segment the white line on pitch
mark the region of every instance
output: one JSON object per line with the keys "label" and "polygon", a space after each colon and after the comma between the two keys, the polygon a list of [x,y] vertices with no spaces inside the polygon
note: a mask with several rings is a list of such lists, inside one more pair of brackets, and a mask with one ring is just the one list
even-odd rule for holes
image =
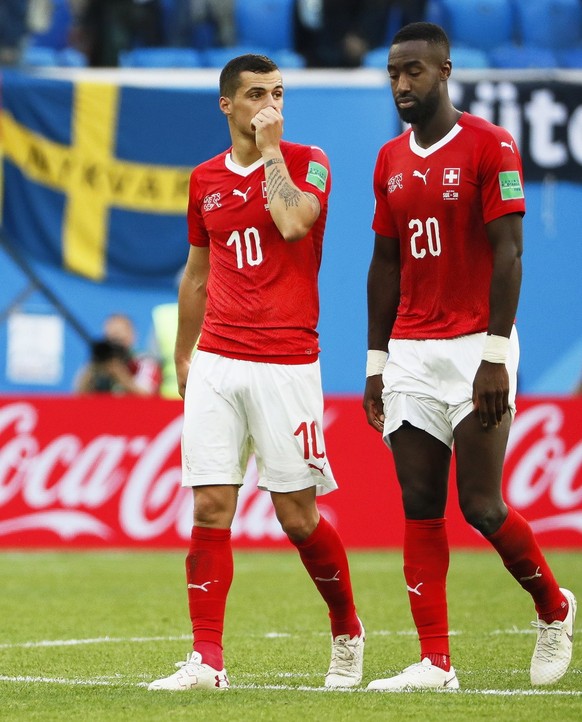
{"label": "white line on pitch", "polygon": [[[94,638],[54,640],[45,640],[8,643],[0,643],[0,649],[29,648],[58,647],[98,644],[141,643],[191,640],[191,634],[182,634],[184,635],[140,637],[111,637],[107,636]],[[418,633],[414,630],[373,630],[368,632],[368,636],[414,636]],[[512,634],[534,634],[535,630],[521,630],[515,628],[507,630],[495,630],[488,633],[489,635]],[[258,636],[269,639],[297,637],[301,635],[273,631]],[[464,634],[460,631],[450,630],[450,636],[458,636]],[[329,636],[329,632],[315,632],[313,636]]]}
{"label": "white line on pitch", "polygon": [[[73,686],[116,686],[145,687],[148,682],[130,683],[121,680],[113,682],[102,679],[69,679],[57,677],[43,677],[21,676],[12,677],[0,675],[0,681],[20,683],[38,683],[57,684]],[[501,696],[553,696],[578,697],[582,696],[582,691],[570,690],[546,690],[528,689],[524,690],[466,689],[466,690],[444,691],[434,691],[437,694],[472,695]],[[248,690],[292,691],[322,693],[367,693],[366,688],[350,689],[331,689],[323,687],[297,686],[278,684],[242,684],[231,686],[232,690]],[[430,690],[422,690],[420,694],[430,694]],[[382,694],[382,692],[367,692],[371,694]],[[408,691],[401,694],[410,694]],[[388,694],[396,694],[392,692]]]}

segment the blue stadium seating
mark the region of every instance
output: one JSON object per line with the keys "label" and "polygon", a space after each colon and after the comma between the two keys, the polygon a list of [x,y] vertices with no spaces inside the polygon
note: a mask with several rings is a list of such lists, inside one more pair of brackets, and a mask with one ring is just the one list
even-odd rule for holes
{"label": "blue stadium seating", "polygon": [[[475,48],[470,48],[462,46],[451,47],[451,58],[454,69],[470,68],[477,69],[481,69],[490,67],[490,63],[486,52]],[[364,57],[362,66],[369,68],[378,68],[386,71],[389,49],[386,47],[370,50]]]}
{"label": "blue stadium seating", "polygon": [[201,52],[191,48],[149,47],[147,48],[137,48],[121,53],[119,60],[120,67],[165,68],[198,68],[204,66],[203,56]]}
{"label": "blue stadium seating", "polygon": [[75,48],[67,47],[59,51],[58,52],[58,58],[57,58],[59,66],[68,67],[86,67],[88,63],[86,55]]}
{"label": "blue stadium seating", "polygon": [[300,69],[306,67],[306,60],[302,55],[292,50],[284,49],[279,50],[272,50],[267,53],[270,58],[282,69]]}
{"label": "blue stadium seating", "polygon": [[497,47],[491,50],[488,54],[491,67],[495,68],[516,69],[545,69],[558,67],[558,60],[555,53],[551,49],[537,46],[530,46],[510,44],[506,44]]}
{"label": "blue stadium seating", "polygon": [[235,0],[235,21],[238,41],[240,45],[261,46],[269,50],[294,50],[294,26],[293,16],[294,0]]}
{"label": "blue stadium seating", "polygon": [[209,48],[201,52],[203,59],[203,63],[205,67],[216,68],[222,68],[228,61],[237,56],[249,53],[267,55],[269,50],[263,46],[255,45],[234,45],[236,46]]}
{"label": "blue stadium seating", "polygon": [[499,45],[513,41],[514,25],[512,7],[509,0],[434,0],[426,11],[434,19],[438,18],[447,32],[452,46],[465,46],[487,51]]}
{"label": "blue stadium seating", "polygon": [[30,45],[24,48],[22,56],[22,65],[25,67],[51,67],[59,65],[59,51],[53,47],[34,45]]}
{"label": "blue stadium seating", "polygon": [[386,71],[387,69],[387,63],[389,50],[388,47],[381,47],[368,51],[365,55],[361,66],[369,68],[377,68]]}
{"label": "blue stadium seating", "polygon": [[483,50],[476,48],[471,48],[463,46],[451,46],[451,58],[454,69],[482,69],[490,67],[490,64],[487,53]]}
{"label": "blue stadium seating", "polygon": [[560,67],[571,69],[582,69],[582,47],[577,47],[560,50],[556,52]]}
{"label": "blue stadium seating", "polygon": [[582,42],[582,2],[578,0],[513,0],[515,8],[515,18],[518,41],[523,44],[550,48],[556,50],[577,45]]}
{"label": "blue stadium seating", "polygon": [[69,4],[69,0],[52,0],[52,12],[50,25],[44,32],[38,33],[31,33],[30,38],[30,44],[42,47],[51,47],[58,50],[65,48],[68,44],[73,18],[71,9]]}

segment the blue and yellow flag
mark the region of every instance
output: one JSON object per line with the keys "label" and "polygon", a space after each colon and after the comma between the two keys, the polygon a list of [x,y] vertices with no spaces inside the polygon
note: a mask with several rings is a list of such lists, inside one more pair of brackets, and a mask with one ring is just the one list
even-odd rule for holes
{"label": "blue and yellow flag", "polygon": [[1,134],[4,156],[3,225],[11,240],[25,253],[96,281],[158,285],[173,284],[187,257],[186,213],[189,175],[195,165],[225,149],[230,144],[226,121],[218,109],[218,90],[120,86],[110,82],[76,81],[51,79],[10,70],[2,76]]}

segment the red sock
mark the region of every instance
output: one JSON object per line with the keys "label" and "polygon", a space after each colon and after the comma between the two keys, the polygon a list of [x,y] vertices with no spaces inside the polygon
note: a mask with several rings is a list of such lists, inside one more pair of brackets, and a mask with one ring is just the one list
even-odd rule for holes
{"label": "red sock", "polygon": [[299,552],[301,560],[328,607],[333,637],[344,634],[354,637],[360,634],[361,626],[356,614],[352,591],[348,561],[345,549],[336,530],[324,517],[320,517],[317,527],[306,540],[294,543]]}
{"label": "red sock", "polygon": [[404,549],[404,574],[407,586],[412,615],[417,629],[421,648],[421,659],[428,657],[432,663],[448,671],[450,663],[446,586],[446,580],[449,564],[449,550],[445,518],[424,520],[405,520]]}
{"label": "red sock", "polygon": [[188,601],[194,641],[193,649],[201,654],[203,662],[220,671],[224,668],[222,642],[226,601],[233,577],[233,560],[229,529],[193,527],[189,552],[186,558],[186,576],[188,587]]}
{"label": "red sock", "polygon": [[548,623],[557,619],[564,620],[568,610],[568,605],[539,547],[529,524],[520,514],[508,506],[508,516],[498,530],[487,538],[501,557],[506,568],[525,590],[532,595],[538,616]]}

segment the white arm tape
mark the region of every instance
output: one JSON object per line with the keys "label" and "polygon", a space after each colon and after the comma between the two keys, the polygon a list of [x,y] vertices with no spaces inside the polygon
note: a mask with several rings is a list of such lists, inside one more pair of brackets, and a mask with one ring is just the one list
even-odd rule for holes
{"label": "white arm tape", "polygon": [[387,361],[388,356],[387,352],[379,350],[367,350],[366,374],[366,378],[376,375],[380,375],[382,374]]}
{"label": "white arm tape", "polygon": [[482,357],[482,360],[492,363],[505,363],[509,352],[509,347],[510,341],[507,337],[490,334],[486,336]]}

